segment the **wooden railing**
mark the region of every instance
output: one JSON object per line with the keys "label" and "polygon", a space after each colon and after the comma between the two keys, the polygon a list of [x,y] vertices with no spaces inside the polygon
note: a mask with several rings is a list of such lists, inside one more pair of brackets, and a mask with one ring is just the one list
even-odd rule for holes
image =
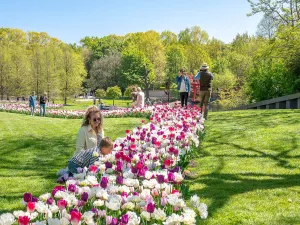
{"label": "wooden railing", "polygon": [[232,110],[251,109],[300,109],[300,93],[296,93],[294,94],[288,95],[272,99],[266,100],[259,102],[234,108]]}

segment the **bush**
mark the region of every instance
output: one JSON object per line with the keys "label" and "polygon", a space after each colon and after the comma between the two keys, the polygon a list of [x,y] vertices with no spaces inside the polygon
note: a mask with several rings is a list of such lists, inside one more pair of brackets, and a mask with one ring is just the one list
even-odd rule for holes
{"label": "bush", "polygon": [[124,96],[130,98],[131,98],[131,94],[132,94],[134,88],[136,88],[136,86],[131,86],[127,87],[127,89],[125,91]]}
{"label": "bush", "polygon": [[106,96],[109,98],[113,99],[117,99],[121,97],[122,95],[120,87],[116,86],[112,87],[108,87],[107,89]]}
{"label": "bush", "polygon": [[105,98],[107,94],[104,89],[99,89],[97,90],[96,90],[95,94],[96,98]]}

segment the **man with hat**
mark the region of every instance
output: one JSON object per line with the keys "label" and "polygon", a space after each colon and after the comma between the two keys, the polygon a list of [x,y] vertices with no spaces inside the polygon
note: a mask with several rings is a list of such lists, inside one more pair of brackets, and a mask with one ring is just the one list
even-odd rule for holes
{"label": "man with hat", "polygon": [[194,78],[194,80],[200,80],[200,105],[201,111],[204,115],[204,118],[207,119],[208,109],[208,103],[209,105],[212,89],[212,82],[213,78],[214,78],[212,73],[208,71],[209,65],[208,67],[207,63],[203,63],[198,73]]}

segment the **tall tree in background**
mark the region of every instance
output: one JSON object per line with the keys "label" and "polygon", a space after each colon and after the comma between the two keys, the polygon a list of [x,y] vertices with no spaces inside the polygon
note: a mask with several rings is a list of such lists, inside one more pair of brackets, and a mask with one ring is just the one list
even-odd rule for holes
{"label": "tall tree in background", "polygon": [[273,19],[266,15],[264,15],[264,16],[260,22],[259,23],[257,27],[257,35],[261,37],[263,37],[269,39],[273,38],[277,30],[278,26],[277,22],[273,20]]}
{"label": "tall tree in background", "polygon": [[300,1],[298,0],[258,0],[257,2],[252,0],[247,0],[250,4],[252,10],[253,11],[247,15],[251,16],[258,13],[262,13],[268,17],[269,19],[273,20],[275,24],[279,24],[291,26],[295,26],[296,24],[300,22]]}
{"label": "tall tree in background", "polygon": [[127,55],[133,53],[136,59],[142,63],[142,67],[145,74],[143,75],[145,83],[144,84],[146,94],[146,98],[149,98],[149,87],[151,83],[160,81],[165,82],[165,69],[166,61],[165,52],[165,48],[158,32],[152,31],[148,31],[146,32],[141,32],[130,34],[126,37],[125,46],[125,50],[127,47]]}
{"label": "tall tree in background", "polygon": [[61,91],[64,101],[65,106],[67,104],[67,100],[70,95],[78,93],[80,91],[82,83],[83,80],[86,75],[85,67],[84,66],[83,59],[81,55],[73,51],[73,49],[68,45],[63,45],[62,48],[62,73],[60,77]]}
{"label": "tall tree in background", "polygon": [[186,67],[187,60],[185,55],[185,51],[183,46],[179,44],[174,44],[170,46],[168,46],[166,51],[167,61],[166,67],[167,75],[168,79],[166,80],[174,82],[175,78],[179,75],[177,75],[179,70],[182,68]]}
{"label": "tall tree in background", "polygon": [[120,75],[121,57],[121,53],[115,50],[111,50],[107,55],[93,62],[90,72],[90,77],[88,81],[89,87],[90,87],[95,90],[98,89],[107,89],[107,88],[115,85],[119,85]]}
{"label": "tall tree in background", "polygon": [[170,31],[166,30],[162,32],[160,36],[165,46],[172,45],[176,43],[177,43],[177,35],[174,33]]}

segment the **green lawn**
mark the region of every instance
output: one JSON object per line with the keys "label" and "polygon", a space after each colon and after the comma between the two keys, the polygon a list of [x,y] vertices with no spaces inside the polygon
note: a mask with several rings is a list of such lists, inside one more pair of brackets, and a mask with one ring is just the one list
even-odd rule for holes
{"label": "green lawn", "polygon": [[[7,211],[11,211],[22,208],[20,202],[24,192],[31,192],[36,196],[45,193],[50,192],[55,185],[56,178],[56,172],[61,168],[66,167],[68,159],[72,156],[75,150],[75,144],[76,136],[81,124],[81,119],[64,119],[36,117],[31,117],[27,115],[15,114],[0,112],[0,208],[0,214]],[[131,129],[141,124],[141,118],[104,118],[105,135],[114,139],[117,137],[125,136],[125,129]]]}
{"label": "green lawn", "polygon": [[203,224],[300,224],[300,110],[251,110],[247,111],[237,111],[213,113],[209,113],[209,119],[206,123],[206,136],[202,145],[200,158],[191,163],[191,173],[188,183],[190,187],[190,194],[197,193],[208,206],[209,217]]}
{"label": "green lawn", "polygon": [[[209,113],[209,119],[206,123],[206,136],[202,144],[199,159],[192,161],[189,169],[191,173],[187,180],[190,187],[190,195],[197,193],[209,208],[209,215],[207,220],[200,222],[205,224],[300,224],[300,116],[300,110],[250,110],[213,113]],[[0,171],[0,214],[5,211],[10,211],[20,208],[19,202],[24,192],[28,191],[38,195],[42,193],[50,192],[55,184],[57,170],[65,166],[68,159],[74,151],[74,144],[77,131],[80,125],[80,120],[74,120],[32,117],[24,115],[5,113],[0,113],[0,154],[1,158]],[[120,119],[105,119],[105,133],[113,138],[124,135],[125,129],[133,127],[140,123],[141,119],[124,118]]]}

